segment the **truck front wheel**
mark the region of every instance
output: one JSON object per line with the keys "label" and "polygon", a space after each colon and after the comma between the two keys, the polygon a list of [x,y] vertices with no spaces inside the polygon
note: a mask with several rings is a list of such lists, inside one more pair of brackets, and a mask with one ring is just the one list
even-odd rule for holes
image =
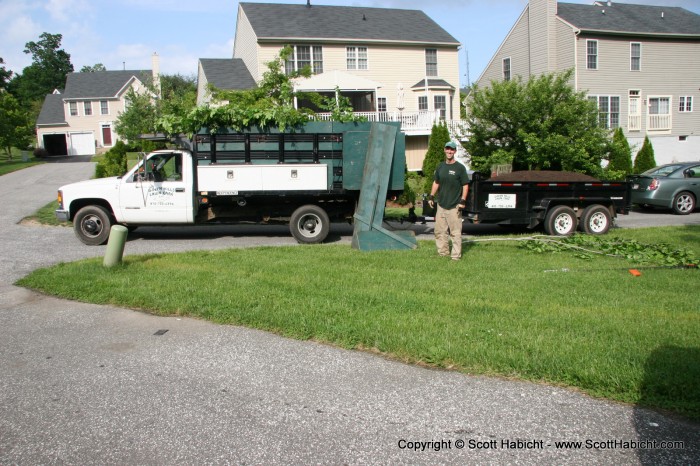
{"label": "truck front wheel", "polygon": [[576,214],[573,209],[567,206],[560,205],[552,208],[547,214],[545,218],[544,229],[547,234],[553,236],[568,236],[574,233],[577,227],[577,219]]}
{"label": "truck front wheel", "polygon": [[592,205],[585,208],[581,216],[580,229],[587,234],[600,235],[607,233],[611,225],[611,217],[609,209],[602,205]]}
{"label": "truck front wheel", "polygon": [[112,223],[110,215],[107,210],[100,206],[91,205],[81,208],[76,214],[74,220],[74,230],[80,241],[87,245],[100,245],[105,243],[109,236]]}
{"label": "truck front wheel", "polygon": [[314,205],[304,205],[295,210],[290,219],[290,229],[291,233],[298,242],[308,244],[320,243],[327,237],[330,227],[330,221],[328,215],[325,210],[318,206]]}

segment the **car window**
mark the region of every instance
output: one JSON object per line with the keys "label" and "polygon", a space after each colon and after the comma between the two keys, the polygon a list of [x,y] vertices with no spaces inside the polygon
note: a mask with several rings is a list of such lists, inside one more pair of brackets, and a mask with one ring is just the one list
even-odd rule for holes
{"label": "car window", "polygon": [[[696,166],[689,167],[686,173],[688,173],[687,177],[698,178],[700,178],[700,165]],[[692,173],[688,172],[692,170]]]}
{"label": "car window", "polygon": [[643,173],[643,175],[658,176],[667,176],[674,172],[683,166],[680,165],[668,165],[664,166],[656,167],[647,171]]}

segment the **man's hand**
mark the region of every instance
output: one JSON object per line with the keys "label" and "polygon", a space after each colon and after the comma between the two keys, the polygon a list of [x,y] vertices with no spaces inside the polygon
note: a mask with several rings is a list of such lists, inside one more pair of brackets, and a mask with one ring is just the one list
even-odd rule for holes
{"label": "man's hand", "polygon": [[435,207],[434,204],[435,204],[434,200],[434,196],[432,195],[431,194],[428,198],[428,203],[431,209]]}

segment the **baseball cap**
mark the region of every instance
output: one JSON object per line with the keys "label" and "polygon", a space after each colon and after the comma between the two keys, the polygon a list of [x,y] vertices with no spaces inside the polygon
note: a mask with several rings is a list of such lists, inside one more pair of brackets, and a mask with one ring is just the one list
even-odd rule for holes
{"label": "baseball cap", "polygon": [[444,147],[447,148],[451,148],[455,150],[457,149],[456,143],[452,141],[448,141],[445,145]]}

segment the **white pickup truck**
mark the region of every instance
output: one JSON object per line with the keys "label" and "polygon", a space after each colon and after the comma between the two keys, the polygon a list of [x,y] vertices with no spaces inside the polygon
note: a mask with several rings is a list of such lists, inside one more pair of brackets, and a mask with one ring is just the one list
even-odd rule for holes
{"label": "white pickup truck", "polygon": [[[321,243],[328,234],[331,221],[351,220],[358,200],[370,130],[370,123],[346,123],[310,122],[298,132],[284,133],[272,130],[241,132],[225,131],[214,134],[196,134],[188,149],[158,150],[145,156],[123,176],[89,180],[59,187],[57,219],[72,222],[77,236],[86,245],[99,245],[107,242],[112,224],[121,224],[131,229],[144,225],[179,225],[211,223],[289,223],[291,234],[301,243]],[[403,134],[397,131],[391,170],[385,175],[389,177],[389,194],[394,195],[403,189],[405,161],[405,144]]]}

